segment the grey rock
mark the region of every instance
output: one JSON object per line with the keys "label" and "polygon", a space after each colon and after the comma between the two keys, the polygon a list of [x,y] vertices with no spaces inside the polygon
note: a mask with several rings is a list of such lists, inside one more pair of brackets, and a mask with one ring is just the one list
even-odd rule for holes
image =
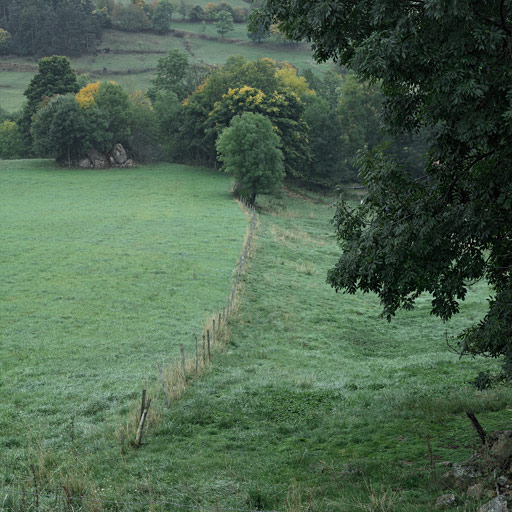
{"label": "grey rock", "polygon": [[119,144],[115,144],[111,152],[111,154],[115,162],[116,163],[121,165],[126,163],[125,162],[129,159],[128,158],[126,151],[122,145],[118,143]]}
{"label": "grey rock", "polygon": [[83,158],[79,160],[79,167],[85,169],[91,168],[92,166],[92,164],[89,158]]}
{"label": "grey rock", "polygon": [[491,456],[502,466],[507,466],[510,462],[512,455],[512,439],[506,438],[501,438],[495,443],[493,445],[490,451]]}
{"label": "grey rock", "polygon": [[92,163],[92,166],[96,169],[103,169],[107,167],[108,165],[108,161],[107,156],[95,150],[91,150],[88,154],[89,158]]}
{"label": "grey rock", "polygon": [[508,508],[507,501],[504,496],[498,496],[489,502],[481,506],[478,510],[478,512],[508,512]]}
{"label": "grey rock", "polygon": [[442,479],[445,486],[449,488],[455,488],[466,489],[470,486],[475,483],[475,481],[479,476],[478,472],[474,471],[476,470],[470,466],[466,466],[458,463],[454,463],[451,469],[443,475]]}
{"label": "grey rock", "polygon": [[457,501],[457,500],[454,494],[446,494],[439,496],[437,500],[436,501],[435,508],[439,510],[441,510],[454,507],[456,505]]}
{"label": "grey rock", "polygon": [[508,482],[508,480],[506,476],[502,475],[497,478],[497,482],[500,486],[504,487]]}

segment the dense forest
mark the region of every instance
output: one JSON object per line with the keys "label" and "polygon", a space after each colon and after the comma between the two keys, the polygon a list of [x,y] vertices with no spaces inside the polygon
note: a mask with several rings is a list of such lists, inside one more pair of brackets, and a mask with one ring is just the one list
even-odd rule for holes
{"label": "dense forest", "polygon": [[173,14],[192,21],[216,21],[220,12],[228,13],[228,24],[246,22],[251,7],[233,7],[227,2],[216,3],[212,2],[203,7],[182,2],[174,4],[167,0],[148,2],[138,0],[127,4],[110,0],[31,0],[0,0],[0,53],[12,53],[20,55],[31,55],[46,56],[54,54],[77,55],[94,51],[103,29],[112,27],[120,30],[133,31],[142,31],[146,30],[162,33],[168,32]]}

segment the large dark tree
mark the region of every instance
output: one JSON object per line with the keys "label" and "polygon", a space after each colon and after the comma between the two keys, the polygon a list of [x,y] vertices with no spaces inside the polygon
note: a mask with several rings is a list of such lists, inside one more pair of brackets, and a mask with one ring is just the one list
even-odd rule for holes
{"label": "large dark tree", "polygon": [[424,0],[268,0],[257,22],[281,22],[280,27],[289,37],[311,41],[318,60],[331,57],[352,68],[365,80],[381,80],[384,96],[385,122],[396,135],[405,134],[424,128],[432,130],[432,140],[424,177],[416,179],[398,162],[380,152],[366,155],[361,162],[361,176],[368,188],[368,196],[363,206],[354,210],[341,201],[334,220],[343,251],[338,263],[329,273],[329,281],[337,290],[375,292],[381,299],[388,319],[400,308],[410,308],[421,292],[433,294],[432,312],[446,320],[457,313],[471,283],[486,278],[493,290],[487,314],[479,323],[462,333],[460,340],[462,352],[504,357],[506,373],[512,373],[512,1]]}
{"label": "large dark tree", "polygon": [[32,143],[32,139],[30,131],[33,118],[38,108],[45,97],[50,98],[57,95],[62,95],[68,93],[76,93],[79,89],[76,74],[71,67],[69,58],[60,56],[53,56],[40,59],[38,63],[39,71],[32,79],[24,93],[28,101],[23,108],[19,124],[24,146],[24,153],[26,157],[30,154]]}

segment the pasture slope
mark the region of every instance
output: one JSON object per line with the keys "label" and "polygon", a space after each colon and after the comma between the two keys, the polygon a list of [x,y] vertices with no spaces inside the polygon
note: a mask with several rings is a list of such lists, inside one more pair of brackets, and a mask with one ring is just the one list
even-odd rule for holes
{"label": "pasture slope", "polygon": [[0,216],[2,223],[0,250],[0,299],[3,309],[0,318],[0,483],[18,482],[28,466],[33,446],[52,456],[56,466],[47,466],[48,475],[65,467],[70,438],[79,453],[90,452],[93,461],[99,452],[105,464],[109,465],[109,448],[134,397],[157,375],[157,364],[169,364],[179,351],[180,342],[191,348],[195,335],[200,335],[208,315],[224,308],[231,286],[232,273],[238,259],[247,227],[246,217],[230,196],[230,178],[212,170],[174,165],[157,165],[126,170],[91,172],[55,168],[50,160],[0,162]]}
{"label": "pasture slope", "polygon": [[[325,283],[325,274],[339,253],[329,221],[333,213],[331,199],[289,191],[280,199],[259,198],[259,223],[248,273],[244,277],[241,303],[229,321],[226,349],[215,354],[210,371],[191,381],[180,399],[166,409],[162,396],[157,396],[153,419],[141,449],[120,445],[118,420],[145,380],[157,381],[155,365],[181,337],[189,338],[200,325],[192,323],[224,300],[247,223],[229,196],[226,177],[204,170],[165,165],[127,171],[79,173],[53,169],[46,163],[20,163],[2,174],[2,216],[5,229],[2,250],[4,315],[0,399],[2,487],[13,487],[29,489],[60,489],[76,510],[182,511],[203,510],[275,510],[284,512],[431,511],[440,493],[441,462],[466,459],[477,441],[463,411],[472,409],[487,429],[507,428],[511,391],[506,387],[479,392],[466,383],[480,370],[496,368],[494,360],[460,359],[448,350],[445,339],[482,315],[488,290],[481,284],[474,287],[459,316],[447,325],[428,315],[429,298],[423,298],[415,311],[402,313],[390,324],[379,318],[379,303],[372,295],[336,295]],[[40,492],[38,510],[55,510],[55,498]],[[463,497],[457,510],[476,511],[479,503]],[[34,496],[25,494],[25,504],[35,510]],[[12,505],[15,495],[5,495]]]}

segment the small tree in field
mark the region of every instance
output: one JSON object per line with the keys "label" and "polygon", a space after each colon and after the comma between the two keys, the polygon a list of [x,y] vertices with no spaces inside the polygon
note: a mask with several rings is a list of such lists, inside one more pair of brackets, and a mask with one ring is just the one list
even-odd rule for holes
{"label": "small tree in field", "polygon": [[217,14],[217,20],[215,24],[217,32],[224,38],[224,35],[230,31],[234,30],[233,19],[232,15],[229,11],[223,10]]}
{"label": "small tree in field", "polygon": [[234,175],[236,180],[236,191],[249,199],[250,204],[254,204],[257,193],[270,193],[276,190],[282,182],[284,175],[283,155],[280,149],[281,142],[270,121],[263,115],[246,112],[240,116],[235,116],[228,127],[223,130],[217,140],[216,146],[219,160],[224,163],[223,170]]}

